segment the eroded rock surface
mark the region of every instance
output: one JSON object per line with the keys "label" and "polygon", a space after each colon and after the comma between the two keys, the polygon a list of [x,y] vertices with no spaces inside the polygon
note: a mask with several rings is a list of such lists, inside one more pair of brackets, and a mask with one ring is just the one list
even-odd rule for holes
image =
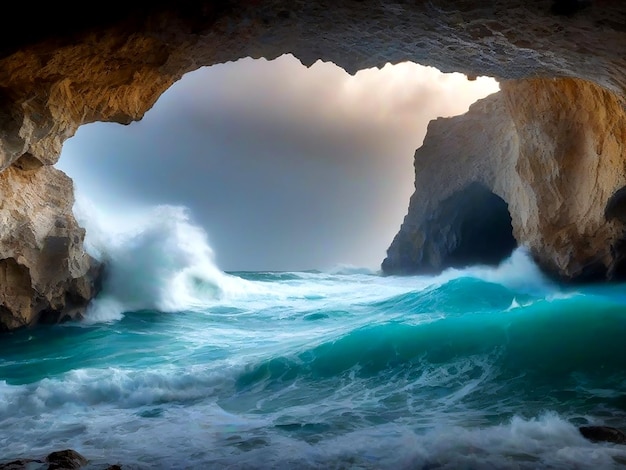
{"label": "eroded rock surface", "polygon": [[[424,144],[415,154],[416,191],[411,200],[408,214],[383,263],[383,269],[389,273],[437,271],[449,266],[458,266],[453,255],[465,239],[459,226],[438,217],[451,199],[472,184],[479,183],[506,202],[511,219],[512,233],[519,244],[527,246],[534,257],[548,273],[565,280],[586,280],[613,279],[624,275],[624,255],[626,198],[619,196],[626,183],[626,113],[622,97],[587,81],[566,78],[517,80],[502,82],[502,91],[475,103],[465,115],[431,122]],[[481,226],[484,212],[495,211],[486,206],[469,209],[467,199],[460,197],[454,210],[458,213],[469,210],[467,223]],[[500,238],[486,230],[484,235],[496,246]]]}
{"label": "eroded rock surface", "polygon": [[24,169],[15,164],[0,174],[0,330],[8,330],[40,323],[54,323],[79,316],[94,295],[99,266],[83,249],[84,229],[79,227],[72,213],[73,195],[72,182],[65,174],[51,166],[42,166]]}
{"label": "eroded rock surface", "polygon": [[[529,244],[541,265],[566,278],[619,272],[622,222],[616,196],[604,219],[604,205],[622,185],[623,99],[626,88],[626,11],[621,0],[592,1],[582,10],[567,8],[568,2],[509,0],[431,0],[427,1],[339,0],[270,0],[158,1],[147,3],[112,1],[87,7],[76,2],[13,5],[6,21],[23,23],[19,29],[5,28],[0,31],[0,163],[4,228],[1,233],[0,329],[9,329],[78,313],[94,290],[88,259],[82,252],[82,234],[70,212],[71,190],[52,169],[64,142],[84,123],[99,121],[129,122],[140,119],[162,93],[187,71],[248,56],[271,59],[290,52],[307,65],[319,60],[332,61],[352,73],[360,69],[408,60],[474,76],[487,75],[506,80],[503,93],[478,105],[466,117],[452,122],[458,136],[437,120],[430,131],[467,144],[467,148],[437,142],[438,138],[429,135],[416,164],[422,171],[407,219],[386,260],[385,267],[444,267],[447,254],[435,245],[435,231],[420,229],[423,219],[442,201],[472,182],[479,182],[508,204],[516,241]],[[551,84],[551,77],[583,79]],[[425,181],[430,177],[442,178],[438,184]],[[441,154],[447,145],[452,153]]]}
{"label": "eroded rock surface", "polygon": [[[49,454],[43,459],[20,459],[11,461],[4,463],[0,463],[0,470],[77,470],[89,463],[88,459],[76,451],[69,449],[55,451]],[[107,469],[116,469],[118,470],[122,468],[117,465],[107,467]]]}

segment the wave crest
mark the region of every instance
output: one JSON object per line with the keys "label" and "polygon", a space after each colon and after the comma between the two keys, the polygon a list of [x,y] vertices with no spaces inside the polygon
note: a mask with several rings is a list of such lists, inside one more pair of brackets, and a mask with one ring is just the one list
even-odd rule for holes
{"label": "wave crest", "polygon": [[[148,212],[134,216],[132,220],[119,218],[107,220],[106,216],[94,217],[93,207],[81,222],[87,229],[86,246],[90,253],[106,265],[102,292],[87,311],[87,319],[93,321],[105,321],[119,319],[125,311],[152,310],[167,312],[197,309],[230,293],[244,289],[247,281],[225,273],[216,266],[213,253],[204,230],[191,222],[188,210],[182,206],[161,205],[153,208]],[[84,212],[79,208],[77,218]]]}

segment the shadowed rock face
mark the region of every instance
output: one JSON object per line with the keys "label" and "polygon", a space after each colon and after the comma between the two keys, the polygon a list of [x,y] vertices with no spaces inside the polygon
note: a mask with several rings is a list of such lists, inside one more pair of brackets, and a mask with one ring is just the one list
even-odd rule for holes
{"label": "shadowed rock face", "polygon": [[626,444],[626,434],[622,431],[613,427],[603,426],[582,426],[578,428],[582,435],[593,442],[608,442],[620,444]]}
{"label": "shadowed rock face", "polygon": [[624,273],[625,220],[621,215],[626,198],[622,198],[619,191],[626,183],[626,115],[623,98],[587,81],[567,78],[504,81],[501,85],[502,91],[475,103],[466,115],[431,121],[423,146],[415,153],[416,190],[411,199],[408,213],[382,267],[388,273],[402,273],[409,262],[412,272],[431,272],[434,265],[441,269],[450,266],[438,241],[451,229],[433,218],[452,194],[475,182],[480,183],[507,202],[514,234],[518,244],[527,246],[537,262],[552,276],[567,281],[592,281],[621,278]]}
{"label": "shadowed rock face", "polygon": [[65,174],[51,166],[23,169],[15,164],[0,174],[0,254],[0,332],[39,323],[55,323],[79,316],[96,292],[95,286],[99,267],[83,250],[84,229],[80,228],[72,215],[73,195],[72,181]]}
{"label": "shadowed rock face", "polygon": [[384,271],[408,274],[429,272],[436,273],[447,267],[463,267],[479,263],[484,264],[495,265],[509,256],[516,246],[516,241],[512,233],[511,219],[507,204],[483,185],[474,182],[445,199],[432,211],[422,225],[423,229],[403,239],[405,232],[399,234],[395,244],[405,244],[398,249],[400,256],[385,259],[382,266]]}
{"label": "shadowed rock face", "polygon": [[465,118],[432,123],[425,143],[416,156],[416,192],[399,235],[390,248],[385,267],[404,266],[402,259],[420,260],[420,231],[436,236],[426,224],[428,213],[440,211],[439,203],[472,183],[480,183],[507,204],[516,241],[529,246],[536,259],[548,270],[563,278],[609,278],[621,269],[623,223],[619,217],[603,217],[608,200],[623,185],[624,98],[626,87],[626,13],[620,0],[595,1],[572,11],[561,11],[565,2],[512,0],[432,0],[428,1],[332,0],[285,0],[155,1],[148,4],[115,0],[86,8],[83,2],[45,3],[35,8],[25,2],[14,4],[10,21],[24,22],[18,33],[6,28],[0,31],[0,181],[3,190],[0,215],[5,223],[0,231],[0,270],[7,280],[0,285],[0,330],[75,317],[94,293],[94,263],[82,252],[83,233],[71,214],[72,184],[53,170],[63,142],[82,124],[95,121],[129,122],[140,119],[162,93],[185,73],[204,66],[250,56],[271,59],[290,52],[307,65],[319,59],[333,62],[353,73],[360,69],[408,60],[474,76],[487,75],[501,79],[503,91],[477,105]]}

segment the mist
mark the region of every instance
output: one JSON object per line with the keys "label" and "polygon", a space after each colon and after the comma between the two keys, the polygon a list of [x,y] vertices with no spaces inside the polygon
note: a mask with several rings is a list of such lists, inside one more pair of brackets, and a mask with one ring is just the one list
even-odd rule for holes
{"label": "mist", "polygon": [[65,144],[57,167],[73,178],[78,202],[88,201],[114,224],[116,219],[133,216],[161,204],[186,206],[191,221],[205,229],[219,268],[226,271],[266,271],[325,270],[347,265],[377,270],[407,211],[409,199],[414,190],[413,153],[422,143],[429,120],[464,113],[472,102],[498,90],[497,81],[482,77],[470,82],[463,74],[444,74],[435,69],[407,63],[360,71],[352,76],[333,64],[319,62],[308,68],[289,54],[272,61],[247,59],[203,68],[188,74],[166,91],[142,120],[130,124],[96,123],[82,126]]}

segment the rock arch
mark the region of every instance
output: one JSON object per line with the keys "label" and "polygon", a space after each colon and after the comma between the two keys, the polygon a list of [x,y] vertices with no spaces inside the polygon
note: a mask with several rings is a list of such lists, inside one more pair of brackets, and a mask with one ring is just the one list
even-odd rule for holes
{"label": "rock arch", "polygon": [[615,265],[623,256],[624,219],[605,217],[605,206],[615,191],[626,183],[626,112],[622,98],[590,82],[571,78],[517,80],[502,83],[502,91],[475,103],[465,115],[431,122],[423,145],[415,154],[416,190],[410,201],[409,210],[399,233],[389,249],[386,263],[387,272],[393,273],[396,261],[406,254],[406,239],[412,240],[413,250],[420,250],[420,233],[429,230],[430,216],[444,199],[473,181],[478,181],[508,202],[515,239],[527,247],[541,267],[550,275],[564,281],[592,281],[613,279],[615,272]]}
{"label": "rock arch", "polygon": [[481,183],[473,182],[442,200],[428,216],[420,231],[412,234],[411,238],[399,238],[395,243],[403,246],[398,250],[399,256],[386,258],[382,266],[384,271],[388,272],[408,274],[419,273],[437,273],[448,267],[464,267],[477,264],[497,265],[511,254],[518,244],[513,235],[513,229],[507,203]]}
{"label": "rock arch", "polygon": [[[95,267],[82,250],[83,232],[70,213],[73,200],[71,185],[53,168],[63,143],[82,124],[94,121],[130,122],[141,118],[163,92],[184,74],[199,67],[250,56],[271,59],[290,52],[307,65],[319,59],[331,61],[352,73],[360,69],[407,60],[469,75],[489,75],[500,79],[503,91],[475,106],[462,120],[436,120],[416,158],[416,190],[401,232],[411,234],[433,206],[471,181],[477,181],[508,202],[515,238],[528,245],[541,265],[563,278],[574,279],[593,264],[600,279],[610,275],[613,241],[624,231],[618,219],[607,221],[602,213],[610,194],[626,184],[624,166],[626,70],[625,5],[619,1],[592,2],[588,8],[567,15],[555,14],[552,0],[453,1],[322,0],[318,2],[277,0],[154,1],[148,5],[114,0],[88,9],[76,1],[33,7],[24,2],[13,5],[11,20],[25,24],[17,33],[6,27],[0,33],[0,217],[4,223],[0,235],[0,259],[15,258],[20,265],[29,267],[32,296],[28,313],[20,324],[33,324],[42,312],[60,311],[59,318],[76,315],[95,292]],[[66,237],[67,254],[63,269],[47,265],[43,246],[50,237]],[[2,318],[21,308],[4,299]],[[62,291],[73,291],[71,307],[64,303]],[[451,150],[438,143],[446,141],[465,143]],[[399,256],[399,246],[393,242],[388,257]],[[438,187],[426,182],[435,177]]]}

